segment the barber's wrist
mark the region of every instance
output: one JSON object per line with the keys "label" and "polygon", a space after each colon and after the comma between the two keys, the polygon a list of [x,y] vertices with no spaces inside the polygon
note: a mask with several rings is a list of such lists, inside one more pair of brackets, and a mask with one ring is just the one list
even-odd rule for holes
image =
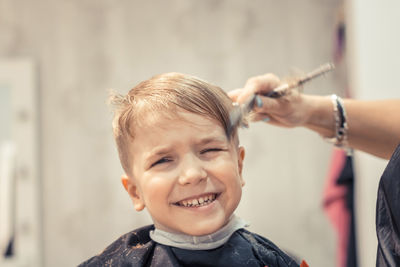
{"label": "barber's wrist", "polygon": [[334,136],[329,138],[325,138],[325,140],[333,144],[338,147],[343,148],[347,147],[347,136],[348,128],[347,115],[343,100],[335,94],[332,94],[330,97],[332,103],[333,109],[333,115],[335,123],[335,134]]}
{"label": "barber's wrist", "polygon": [[307,106],[306,113],[306,120],[304,126],[308,128],[317,132],[324,137],[327,138],[335,136],[335,121],[332,115],[332,102],[330,98],[325,96],[304,95],[305,106]]}

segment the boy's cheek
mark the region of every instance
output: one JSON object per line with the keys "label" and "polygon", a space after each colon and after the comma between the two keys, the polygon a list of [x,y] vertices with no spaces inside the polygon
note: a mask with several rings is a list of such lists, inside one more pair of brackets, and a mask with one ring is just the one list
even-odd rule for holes
{"label": "boy's cheek", "polygon": [[241,165],[239,165],[235,158],[231,157],[226,157],[216,161],[210,162],[211,163],[209,166],[209,170],[211,170],[215,173],[218,173],[220,177],[221,176],[225,176],[229,174],[232,175],[241,175]]}
{"label": "boy's cheek", "polygon": [[145,200],[145,202],[149,204],[149,202],[158,199],[167,197],[172,189],[173,183],[170,182],[171,179],[167,177],[160,177],[156,178],[150,179],[148,181],[143,184],[142,189]]}

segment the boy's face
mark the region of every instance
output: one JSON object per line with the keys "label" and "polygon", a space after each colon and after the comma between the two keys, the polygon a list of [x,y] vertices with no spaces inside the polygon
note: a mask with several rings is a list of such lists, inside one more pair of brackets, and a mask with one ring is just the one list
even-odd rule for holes
{"label": "boy's face", "polygon": [[244,184],[241,173],[245,149],[236,147],[233,141],[228,140],[223,129],[218,122],[209,118],[184,111],[179,111],[179,116],[184,119],[168,119],[161,115],[145,125],[136,130],[136,135],[132,145],[133,149],[133,177],[123,177],[122,182],[133,200],[136,211],[147,208],[157,228],[165,231],[183,233],[191,235],[203,235],[213,233],[225,225],[240,202],[242,190]]}

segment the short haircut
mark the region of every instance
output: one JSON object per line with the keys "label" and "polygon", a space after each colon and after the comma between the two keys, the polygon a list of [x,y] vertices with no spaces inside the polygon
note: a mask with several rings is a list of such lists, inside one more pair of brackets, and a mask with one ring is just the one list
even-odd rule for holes
{"label": "short haircut", "polygon": [[237,124],[231,128],[229,114],[233,108],[231,100],[225,92],[220,88],[193,76],[177,73],[165,73],[153,77],[140,83],[128,92],[129,93],[125,96],[114,93],[110,94],[110,104],[114,106],[113,131],[122,167],[128,176],[133,175],[132,170],[133,159],[131,146],[136,132],[140,129],[140,125],[150,118],[152,114],[161,114],[172,117],[176,116],[178,108],[196,114],[204,116],[219,122],[226,134],[229,140],[233,139],[238,142],[237,135]]}

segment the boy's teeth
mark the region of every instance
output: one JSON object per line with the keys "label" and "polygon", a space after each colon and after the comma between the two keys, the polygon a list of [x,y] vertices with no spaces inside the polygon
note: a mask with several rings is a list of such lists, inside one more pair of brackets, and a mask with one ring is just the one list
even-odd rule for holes
{"label": "boy's teeth", "polygon": [[185,200],[178,202],[179,205],[188,207],[197,206],[202,206],[206,205],[210,203],[216,198],[216,194],[210,194],[205,196],[194,199]]}

